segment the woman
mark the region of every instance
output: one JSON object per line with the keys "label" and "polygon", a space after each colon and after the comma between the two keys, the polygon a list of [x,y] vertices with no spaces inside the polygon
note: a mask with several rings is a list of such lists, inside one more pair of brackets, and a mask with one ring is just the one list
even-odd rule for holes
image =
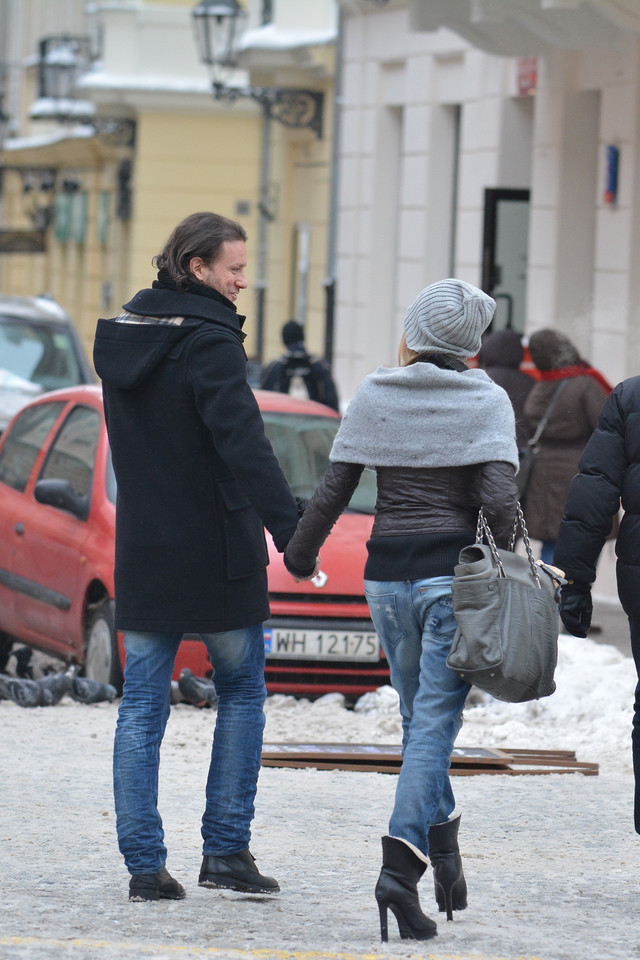
{"label": "woman", "polygon": [[437,925],[420,910],[417,885],[431,856],[437,903],[451,920],[453,910],[467,907],[466,888],[457,842],[460,817],[451,818],[455,803],[448,774],[451,750],[462,723],[461,714],[469,687],[445,666],[456,626],[452,609],[451,577],[461,548],[474,540],[478,510],[482,505],[499,543],[505,544],[515,514],[517,453],[513,411],[507,394],[482,371],[467,369],[464,360],[478,353],[482,334],[492,318],[496,303],[479,289],[457,279],[447,279],[423,289],[407,312],[397,367],[376,369],[358,388],[334,442],[329,467],[286,550],[285,561],[291,572],[301,578],[312,575],[318,550],[353,494],[364,466],[376,467],[378,489],[376,511],[365,570],[365,591],[375,627],[389,662],[391,681],[398,694],[403,726],[403,758],[388,835],[382,838],[383,863],[375,894],[379,906],[382,941],[387,940],[387,910],[396,916],[401,937],[424,940],[436,935]]}
{"label": "woman", "polygon": [[528,343],[531,357],[541,377],[527,397],[525,411],[534,432],[544,415],[555,393],[559,391],[538,445],[527,490],[525,510],[526,524],[530,537],[542,541],[541,560],[552,564],[555,544],[571,479],[577,473],[580,456],[596,425],[598,416],[611,388],[604,378],[581,358],[575,346],[564,334],[551,329],[542,329],[532,334]]}

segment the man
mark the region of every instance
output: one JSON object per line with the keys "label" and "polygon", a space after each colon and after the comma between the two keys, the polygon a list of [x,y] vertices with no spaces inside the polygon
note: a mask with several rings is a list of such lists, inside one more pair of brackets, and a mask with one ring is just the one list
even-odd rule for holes
{"label": "man", "polygon": [[103,382],[106,417],[117,484],[115,584],[116,627],[124,632],[126,657],[124,690],[118,716],[114,752],[114,788],[119,846],[130,874],[130,900],[182,899],[185,889],[168,873],[161,817],[157,808],[159,751],[170,709],[170,683],[178,647],[184,632],[201,634],[214,668],[218,707],[202,822],[203,856],[199,885],[263,894],[278,891],[277,881],[259,873],[248,847],[261,757],[265,699],[263,622],[269,615],[266,570],[268,556],[263,526],[268,529],[281,552],[297,527],[298,507],[266,437],[260,411],[247,381],[241,317],[234,304],[246,285],[246,234],[241,225],[213,213],[196,213],[179,223],[154,261],[160,272],[150,288],[137,293],[117,318],[98,321],[94,353],[95,367]]}
{"label": "man", "polygon": [[596,562],[621,504],[624,512],[617,538],[617,584],[620,601],[629,621],[632,652],[639,678],[636,688],[632,732],[632,751],[635,781],[634,823],[636,832],[640,834],[640,555],[638,547],[640,543],[640,375],[619,383],[604,403],[595,430],[585,448],[579,463],[579,472],[571,482],[554,554],[554,564],[563,570],[568,580],[561,593],[560,616],[568,632],[577,637],[586,637],[591,625],[592,608],[591,585],[595,579]]}
{"label": "man", "polygon": [[305,390],[310,399],[322,403],[339,411],[339,403],[336,387],[327,363],[308,354],[304,342],[304,329],[296,320],[290,320],[283,326],[281,334],[287,353],[267,366],[262,376],[259,388],[290,394],[293,383],[297,380],[302,381]]}

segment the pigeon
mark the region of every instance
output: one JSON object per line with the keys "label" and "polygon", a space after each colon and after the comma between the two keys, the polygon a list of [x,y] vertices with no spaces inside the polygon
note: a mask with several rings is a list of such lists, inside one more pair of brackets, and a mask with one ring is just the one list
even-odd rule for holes
{"label": "pigeon", "polygon": [[73,700],[87,704],[105,701],[112,702],[117,695],[117,691],[115,687],[110,684],[104,684],[85,677],[73,677],[69,693]]}
{"label": "pigeon", "polygon": [[44,704],[43,690],[37,682],[27,678],[19,679],[9,678],[8,683],[9,693],[12,700],[18,705],[25,708],[39,706]]}
{"label": "pigeon", "polygon": [[64,695],[70,692],[73,680],[67,673],[58,673],[56,674],[47,674],[41,677],[36,681],[42,689],[43,693],[43,705],[54,705],[58,703]]}
{"label": "pigeon", "polygon": [[213,683],[209,679],[196,677],[190,669],[184,668],[181,672],[178,684],[180,692],[186,701],[197,706],[213,706],[217,703],[218,697]]}

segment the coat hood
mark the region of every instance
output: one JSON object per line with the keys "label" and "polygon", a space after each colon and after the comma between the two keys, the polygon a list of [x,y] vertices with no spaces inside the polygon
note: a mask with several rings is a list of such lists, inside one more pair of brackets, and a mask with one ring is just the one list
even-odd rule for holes
{"label": "coat hood", "polygon": [[98,320],[93,355],[96,372],[103,382],[120,389],[132,389],[138,386],[179,343],[207,323],[223,328],[242,342],[244,335],[240,329],[245,318],[236,314],[233,306],[229,303],[191,293],[180,293],[169,290],[145,289],[137,293],[124,307],[126,313],[116,318]]}
{"label": "coat hood", "polygon": [[520,335],[514,331],[505,329],[488,334],[484,339],[478,355],[478,363],[481,368],[496,367],[506,367],[518,369],[523,359],[523,348]]}

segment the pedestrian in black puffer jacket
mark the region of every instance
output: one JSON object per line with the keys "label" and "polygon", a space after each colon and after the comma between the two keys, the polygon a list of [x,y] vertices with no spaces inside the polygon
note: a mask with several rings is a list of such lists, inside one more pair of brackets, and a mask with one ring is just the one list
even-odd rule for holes
{"label": "pedestrian in black puffer jacket", "polygon": [[623,608],[629,619],[632,651],[639,679],[636,689],[632,735],[632,745],[635,783],[634,829],[640,834],[640,375],[619,383],[606,401],[599,417],[596,428],[580,459],[579,472],[571,482],[554,554],[554,563],[563,570],[569,582],[562,588],[560,614],[566,629],[576,637],[586,637],[591,624],[592,607],[591,587],[596,575],[596,562],[621,505],[624,512],[620,525],[616,546],[618,594]]}
{"label": "pedestrian in black puffer jacket", "polygon": [[423,940],[435,935],[437,925],[421,912],[416,883],[431,860],[437,903],[452,920],[452,911],[466,908],[467,892],[457,840],[460,815],[452,816],[455,802],[448,773],[452,748],[462,723],[462,709],[470,687],[445,665],[456,628],[451,585],[460,550],[474,539],[479,506],[483,507],[499,543],[506,541],[515,514],[517,453],[513,410],[507,394],[480,369],[468,369],[464,361],[478,353],[481,335],[493,316],[495,301],[478,288],[452,277],[423,289],[407,312],[397,367],[379,368],[363,380],[350,404],[332,447],[329,466],[285,552],[285,562],[294,575],[312,575],[318,550],[349,501],[365,466],[375,468],[377,480],[376,514],[368,549],[364,587],[372,618],[389,664],[391,682],[398,693],[403,726],[403,761],[387,836],[382,837],[383,863],[375,894],[379,906],[382,940],[388,938],[387,909],[397,917],[401,935]]}

